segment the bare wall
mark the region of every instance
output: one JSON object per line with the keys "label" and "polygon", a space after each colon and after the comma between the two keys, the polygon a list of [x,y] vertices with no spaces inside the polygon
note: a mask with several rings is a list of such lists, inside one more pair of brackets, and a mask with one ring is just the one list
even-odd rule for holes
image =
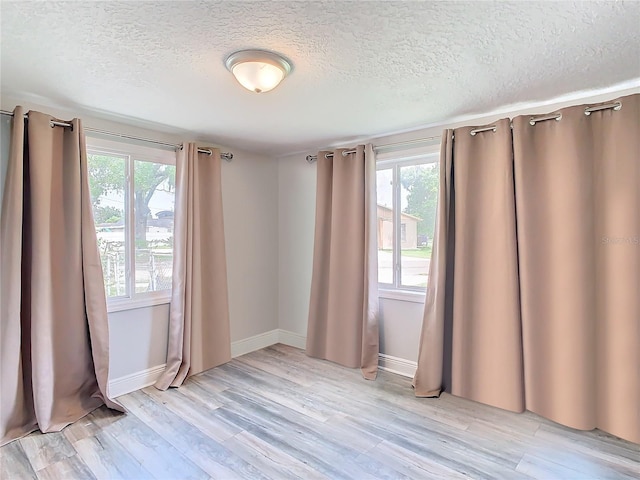
{"label": "bare wall", "polygon": [[306,336],[309,304],[314,236],[315,214],[316,165],[307,163],[301,154],[279,159],[278,168],[279,188],[278,192],[279,220],[279,328]]}
{"label": "bare wall", "polygon": [[231,336],[233,342],[278,328],[278,172],[276,160],[231,149],[234,153],[233,162],[223,164],[223,198],[231,325]]}

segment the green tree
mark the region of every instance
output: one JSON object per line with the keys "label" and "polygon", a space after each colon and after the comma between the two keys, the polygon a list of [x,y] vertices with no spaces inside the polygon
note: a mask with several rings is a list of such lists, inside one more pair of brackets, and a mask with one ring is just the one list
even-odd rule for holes
{"label": "green tree", "polygon": [[148,221],[151,216],[150,210],[148,206],[151,199],[156,191],[172,191],[175,186],[175,166],[151,162],[140,161],[136,161],[134,165],[134,203],[136,240],[146,242],[146,230]]}
{"label": "green tree", "polygon": [[402,212],[416,216],[422,219],[418,224],[418,235],[426,235],[431,239],[433,238],[437,204],[439,184],[439,173],[438,164],[429,164],[406,167],[401,168],[401,184],[404,189],[408,191],[407,198],[407,206]]}
{"label": "green tree", "polygon": [[125,182],[125,163],[123,158],[102,155],[88,154],[88,169],[90,190],[92,202],[95,212],[95,207],[99,206],[103,196],[113,192],[124,192]]}
{"label": "green tree", "polygon": [[[172,191],[175,187],[175,166],[143,161],[134,161],[134,203],[136,240],[146,244],[146,227],[151,214],[148,204],[156,191]],[[100,205],[101,200],[110,193],[121,193],[124,198],[126,179],[126,163],[124,157],[94,154],[88,154],[90,192],[97,223],[101,223],[97,219],[113,218],[115,208]],[[108,218],[104,216],[111,213]]]}
{"label": "green tree", "polygon": [[123,210],[115,207],[109,206],[104,206],[96,205],[94,208],[94,218],[96,225],[108,223],[117,223],[123,219]]}

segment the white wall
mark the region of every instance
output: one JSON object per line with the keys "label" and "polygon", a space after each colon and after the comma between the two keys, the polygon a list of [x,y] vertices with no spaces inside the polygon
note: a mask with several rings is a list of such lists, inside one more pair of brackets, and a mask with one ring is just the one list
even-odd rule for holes
{"label": "white wall", "polygon": [[417,362],[419,341],[421,332],[424,308],[424,298],[420,301],[410,301],[387,298],[380,298],[380,353],[398,358]]}
{"label": "white wall", "polygon": [[9,151],[11,132],[11,117],[2,115],[0,118],[0,203],[4,190],[4,185],[9,155]]}
{"label": "white wall", "polygon": [[307,163],[300,154],[280,159],[278,165],[279,188],[278,193],[279,219],[279,328],[306,336],[309,304],[314,237],[316,177],[316,165]]}
{"label": "white wall", "polygon": [[232,342],[234,342],[278,328],[278,167],[275,159],[242,152],[237,149],[229,149],[235,154],[232,163],[224,162],[222,175],[226,249]]}
{"label": "white wall", "polygon": [[109,313],[110,355],[110,379],[115,379],[131,375],[165,363],[167,350],[169,304],[153,306]]}
{"label": "white wall", "polygon": [[[278,221],[278,167],[275,159],[241,151],[222,147],[223,151],[234,152],[233,162],[223,162],[222,171],[224,216],[230,311],[231,337],[233,343],[278,328]],[[139,373],[165,363],[166,359],[169,308],[165,305],[109,313],[110,339],[110,380],[118,379]],[[133,135],[175,144],[192,138],[187,134],[158,125],[143,124],[147,128],[96,117],[88,113],[57,106],[48,106],[2,97],[1,109],[11,111],[19,103],[28,109],[35,109],[67,120],[77,116],[83,119],[84,126]],[[6,163],[7,128],[2,128],[2,172]]]}
{"label": "white wall", "polygon": [[[316,167],[305,162],[305,154],[312,154],[326,146],[280,158],[278,167],[279,185],[279,231],[280,253],[279,281],[280,285],[279,302],[280,328],[306,336],[314,231]],[[543,114],[570,105],[599,102],[622,96],[640,92],[640,87],[622,89],[613,88],[597,92],[581,93],[535,104],[511,106],[481,117],[454,119],[444,124],[404,133],[374,138],[364,138],[349,145],[333,145],[338,146],[351,146],[357,143],[372,142],[375,146],[441,135],[443,128],[453,128],[464,125],[484,125],[500,118],[513,117],[523,114]],[[380,299],[381,327],[380,350],[382,354],[416,362],[425,298],[414,298],[410,301],[387,298]],[[430,147],[423,147],[424,154],[439,148],[439,141],[434,141]],[[410,152],[416,153],[415,146]]]}

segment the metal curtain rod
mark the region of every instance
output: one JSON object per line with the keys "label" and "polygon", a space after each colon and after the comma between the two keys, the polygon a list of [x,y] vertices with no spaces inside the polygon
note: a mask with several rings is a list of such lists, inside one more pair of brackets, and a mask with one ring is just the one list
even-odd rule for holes
{"label": "metal curtain rod", "polygon": [[[434,136],[411,140],[406,141],[387,144],[380,145],[376,145],[373,147],[375,151],[392,148],[400,146],[405,146],[409,145],[420,144],[435,140],[439,140],[441,137],[439,134],[438,136]],[[317,155],[307,155],[306,158],[307,162],[312,163],[317,160]],[[357,152],[353,149],[344,151],[342,152],[343,156]],[[333,158],[333,153],[328,153],[324,155],[327,158]]]}
{"label": "metal curtain rod", "polygon": [[[168,147],[175,149],[182,149],[184,144],[174,144],[125,134],[118,133],[87,127],[84,131],[95,133],[102,135],[129,139]],[[49,122],[51,126],[72,127],[72,123],[53,121]],[[233,153],[227,152],[221,152],[220,157],[230,162],[233,158]],[[210,149],[197,148],[198,153],[205,153],[211,156],[214,152]],[[0,110],[0,114],[4,115],[13,116],[13,112]],[[27,113],[23,117],[28,118]]]}
{"label": "metal curtain rod", "polygon": [[[160,145],[176,149],[183,149],[183,144],[173,144],[154,140],[135,136],[96,129],[88,127],[84,129],[89,132],[96,133],[102,135],[118,137]],[[221,152],[220,154],[221,158],[230,162],[233,158],[233,153],[229,152]],[[214,153],[211,149],[197,148],[198,153],[204,153],[210,156]]]}
{"label": "metal curtain rod", "polygon": [[[587,107],[585,107],[584,112],[585,116],[590,116],[592,112],[594,112],[611,109],[618,112],[622,107],[622,102],[617,101],[612,103]],[[561,113],[552,113],[547,115],[537,116],[531,116],[529,119],[529,125],[534,126],[540,122],[551,120],[560,121],[563,117]],[[495,124],[476,128],[470,131],[470,135],[474,136],[478,133],[489,131],[495,132],[497,128]],[[513,127],[513,122],[509,122],[512,129]]]}
{"label": "metal curtain rod", "polygon": [[[612,103],[585,107],[584,113],[587,117],[593,112],[611,109],[618,112],[622,107],[622,101],[617,101]],[[425,143],[429,141],[442,138],[439,136],[435,136],[425,138],[377,146],[374,146],[374,150],[384,149],[397,146],[401,146],[419,143]],[[548,115],[530,117],[529,122],[533,127],[536,123],[551,120],[561,121],[562,117],[561,113],[546,114]],[[488,126],[478,127],[470,130],[470,135],[474,136],[478,133],[489,131],[496,132],[497,126],[493,124]],[[317,160],[317,155],[306,155],[307,162],[312,163]],[[345,156],[351,153],[355,153],[356,150],[346,150],[341,153]],[[333,158],[333,153],[324,154],[326,158]],[[513,128],[513,123],[510,121],[510,127]]]}

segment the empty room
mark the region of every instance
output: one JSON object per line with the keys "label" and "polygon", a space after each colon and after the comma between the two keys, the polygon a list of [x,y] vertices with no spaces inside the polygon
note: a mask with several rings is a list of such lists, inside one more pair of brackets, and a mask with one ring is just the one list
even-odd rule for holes
{"label": "empty room", "polygon": [[640,1],[14,1],[0,0],[0,479],[354,479],[640,479]]}

